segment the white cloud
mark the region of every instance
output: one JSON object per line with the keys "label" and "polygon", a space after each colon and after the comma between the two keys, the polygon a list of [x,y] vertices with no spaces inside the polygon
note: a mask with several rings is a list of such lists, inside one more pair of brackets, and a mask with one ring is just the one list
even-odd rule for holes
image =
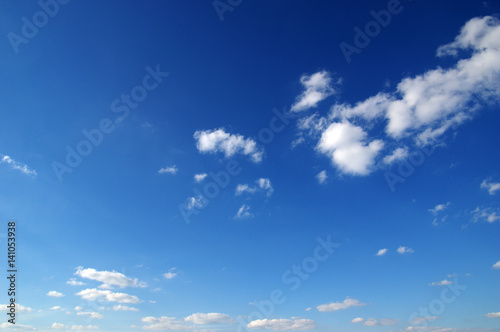
{"label": "white cloud", "polygon": [[131,311],[138,312],[139,310],[138,308],[126,306],[127,305],[114,305],[112,308],[113,311]]}
{"label": "white cloud", "polygon": [[79,311],[83,310],[83,308],[79,306],[74,306],[76,307],[72,310]]}
{"label": "white cloud", "polygon": [[252,321],[247,325],[248,328],[255,329],[278,330],[309,330],[317,328],[315,321],[308,319],[291,318],[293,319],[260,319]]}
{"label": "white cloud", "polygon": [[104,284],[102,288],[109,289],[108,285],[109,286],[128,287],[146,287],[146,284],[143,282],[139,282],[137,278],[133,279],[127,277],[123,274],[115,271],[98,271],[94,269],[90,268],[85,269],[80,266],[74,274],[80,277],[101,282]]}
{"label": "white cloud", "polygon": [[[17,304],[16,302],[16,311],[19,312],[29,312],[33,311],[33,309],[29,307],[23,306],[25,305]],[[7,304],[0,304],[0,312],[4,311],[8,311]]]}
{"label": "white cloud", "polygon": [[274,191],[274,190],[270,181],[268,178],[261,178],[255,181],[257,185],[253,186],[249,186],[248,184],[238,184],[235,191],[235,195],[241,195],[244,193],[250,193],[250,194],[254,193],[258,191],[265,192],[266,196],[270,197]]}
{"label": "white cloud", "polygon": [[171,166],[167,166],[158,170],[158,173],[162,174],[167,173],[174,175],[177,173],[178,169],[175,164]]}
{"label": "white cloud", "polygon": [[95,330],[99,330],[98,326],[90,325],[67,325],[59,323],[53,323],[51,327],[51,328],[56,329],[61,329],[75,331]]}
{"label": "white cloud", "polygon": [[383,158],[384,163],[389,165],[397,161],[403,160],[407,158],[409,154],[408,149],[408,147],[404,146],[406,147],[395,149],[391,155],[388,155]]}
{"label": "white cloud", "polygon": [[21,324],[18,323],[14,324],[7,322],[0,324],[0,329],[8,329],[24,331],[36,331],[36,327],[35,329],[33,326]]}
{"label": "white cloud", "polygon": [[195,174],[194,177],[195,181],[198,183],[203,181],[208,175],[207,173],[202,173],[198,174]]}
{"label": "white cloud", "polygon": [[372,170],[375,158],[383,147],[384,143],[380,140],[374,140],[365,144],[367,134],[362,128],[354,125],[346,121],[341,123],[332,123],[322,134],[317,146],[317,150],[329,157],[334,165],[338,167],[341,172],[354,175],[368,175]]}
{"label": "white cloud", "polygon": [[184,319],[186,322],[190,322],[197,325],[219,324],[224,323],[231,323],[234,321],[233,320],[229,315],[220,313],[196,313],[189,316]]}
{"label": "white cloud", "polygon": [[397,250],[397,252],[401,254],[414,253],[414,250],[410,248],[404,246],[400,246]]}
{"label": "white cloud", "polygon": [[335,92],[331,85],[331,79],[330,74],[326,71],[322,71],[313,74],[309,76],[307,75],[303,75],[300,80],[305,90],[299,97],[298,95],[296,102],[291,106],[291,111],[298,112],[306,110],[317,106],[318,103],[331,95]]}
{"label": "white cloud", "polygon": [[174,279],[177,275],[177,273],[173,271],[177,270],[176,269],[175,267],[170,269],[169,270],[169,271],[163,274],[164,279]]}
{"label": "white cloud", "polygon": [[220,152],[224,153],[225,157],[228,158],[238,153],[249,156],[253,162],[257,163],[261,161],[263,156],[263,150],[259,147],[255,141],[238,134],[232,134],[228,133],[222,128],[218,129],[202,131],[196,131],[194,134],[198,151],[202,153],[215,153]]}
{"label": "white cloud", "polygon": [[383,248],[385,249],[381,249],[377,252],[376,256],[382,256],[386,254],[388,250],[389,249]]}
{"label": "white cloud", "polygon": [[55,291],[50,291],[45,295],[52,297],[63,297],[64,295],[62,293]]}
{"label": "white cloud", "polygon": [[418,325],[423,324],[430,321],[433,321],[439,318],[438,316],[420,316],[422,317],[417,317],[411,321],[411,324],[414,325]]}
{"label": "white cloud", "polygon": [[319,184],[321,184],[325,183],[328,177],[325,170],[324,170],[320,172],[316,175],[316,179],[317,179]]}
{"label": "white cloud", "polygon": [[[299,130],[308,131],[311,136],[321,135],[321,140],[317,148],[331,158],[333,162],[342,172],[355,175],[365,175],[370,173],[375,159],[383,148],[383,141],[391,140],[396,141],[412,138],[416,145],[436,144],[438,139],[449,130],[472,118],[485,103],[500,102],[500,20],[488,16],[480,18],[473,18],[465,24],[455,41],[439,48],[437,56],[464,54],[465,58],[458,59],[450,68],[437,68],[413,77],[408,77],[400,81],[396,90],[390,93],[379,93],[353,105],[337,104],[332,107],[331,112],[327,117],[320,117],[316,114],[305,117],[298,122]],[[393,162],[405,155],[405,149],[394,151],[385,159],[385,163]],[[385,133],[376,132],[377,137],[370,138],[365,131],[381,124],[385,126]],[[341,141],[347,144],[343,149],[339,147]],[[336,138],[338,142],[334,144]]]}
{"label": "white cloud", "polygon": [[360,323],[366,326],[382,326],[393,325],[397,324],[399,320],[395,319],[382,319],[378,320],[373,318],[363,319],[365,318],[356,318],[352,320],[352,323]]}
{"label": "white cloud", "polygon": [[249,218],[253,217],[253,215],[254,214],[250,213],[250,206],[243,204],[239,209],[237,212],[237,214],[235,216],[236,219],[240,219]]}
{"label": "white cloud", "polygon": [[495,183],[491,182],[487,179],[486,179],[481,183],[480,188],[488,190],[488,191],[490,195],[494,195],[496,192],[500,190],[500,183]]}
{"label": "white cloud", "polygon": [[80,311],[76,313],[78,314],[76,315],[81,316],[89,316],[90,318],[97,319],[102,319],[104,316],[101,314],[97,312],[84,312]]}
{"label": "white cloud", "polygon": [[445,279],[444,280],[436,282],[433,282],[428,285],[432,286],[445,286],[453,284],[453,281],[452,281]]}
{"label": "white cloud", "polygon": [[66,282],[68,284],[74,286],[81,286],[86,284],[80,281],[77,281],[76,278],[70,278],[70,280]]}
{"label": "white cloud", "polygon": [[207,205],[207,201],[205,201],[204,196],[200,195],[197,197],[191,197],[187,198],[185,205],[185,207],[189,210],[196,208],[203,208],[206,203]]}
{"label": "white cloud", "polygon": [[499,220],[500,220],[500,216],[496,213],[499,212],[491,208],[481,208],[477,207],[476,209],[471,212],[473,216],[473,221],[475,222],[482,221],[480,220],[486,221],[489,223],[493,223]]}
{"label": "white cloud", "polygon": [[83,299],[93,301],[98,300],[102,300],[110,302],[127,303],[138,303],[143,302],[135,296],[124,293],[115,293],[108,290],[100,290],[93,288],[95,289],[85,289],[75,294],[81,297]]}
{"label": "white cloud", "polygon": [[54,306],[49,309],[50,310],[57,310],[61,309],[61,306]]}
{"label": "white cloud", "polygon": [[325,312],[341,310],[349,308],[355,306],[363,306],[367,305],[365,303],[361,303],[360,301],[356,299],[346,298],[344,301],[340,302],[332,302],[328,304],[324,304],[317,306],[317,310],[321,312]]}
{"label": "white cloud", "polygon": [[491,312],[493,313],[489,313],[485,315],[484,316],[488,318],[500,318],[500,312],[495,312],[497,313]]}
{"label": "white cloud", "polygon": [[9,165],[12,169],[21,171],[23,173],[27,175],[33,176],[37,176],[37,172],[34,170],[32,170],[25,164],[20,163],[14,160],[10,157],[6,155],[0,154],[0,163],[5,163]]}
{"label": "white cloud", "polygon": [[176,318],[172,317],[163,316],[158,318],[150,316],[141,319],[142,322],[150,325],[143,326],[143,329],[150,330],[191,330],[195,329],[195,325],[187,325],[182,321],[177,320]]}
{"label": "white cloud", "polygon": [[434,208],[428,210],[431,212],[435,215],[437,215],[439,212],[444,210],[448,208],[451,203],[449,202],[448,202],[444,204],[439,204],[434,207]]}
{"label": "white cloud", "polygon": [[500,261],[497,261],[492,267],[492,269],[500,269]]}

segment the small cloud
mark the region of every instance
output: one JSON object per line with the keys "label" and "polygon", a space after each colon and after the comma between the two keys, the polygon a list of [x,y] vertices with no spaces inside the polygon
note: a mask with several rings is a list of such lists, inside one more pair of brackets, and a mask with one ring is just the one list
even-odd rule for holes
{"label": "small cloud", "polygon": [[453,284],[453,281],[452,281],[445,279],[444,280],[436,282],[433,282],[428,285],[430,286],[445,286]]}
{"label": "small cloud", "polygon": [[70,278],[70,280],[66,282],[68,285],[75,286],[79,286],[84,285],[86,284],[80,281],[77,281],[76,278]]}
{"label": "small cloud", "polygon": [[177,275],[177,273],[173,272],[177,269],[175,267],[170,269],[169,270],[168,272],[163,274],[164,279],[174,279]]}
{"label": "small cloud", "polygon": [[138,308],[126,306],[127,305],[114,305],[112,308],[113,311],[133,311],[138,312],[139,310]]}
{"label": "small cloud", "polygon": [[250,218],[254,216],[252,215],[254,214],[250,213],[250,206],[243,204],[240,208],[235,216],[235,219],[241,219]]}
{"label": "small cloud", "polygon": [[493,223],[499,220],[500,220],[500,216],[496,213],[499,212],[491,208],[481,208],[477,207],[476,209],[471,212],[473,216],[473,221],[476,222],[483,220],[489,223]]}
{"label": "small cloud", "polygon": [[351,321],[353,323],[360,323],[366,326],[382,326],[393,325],[397,324],[399,320],[395,319],[382,319],[378,320],[373,318],[363,319],[365,318],[356,318]]}
{"label": "small cloud", "polygon": [[64,295],[62,293],[55,291],[50,291],[45,295],[52,297],[63,297]]}
{"label": "small cloud", "polygon": [[90,318],[97,319],[102,319],[104,316],[101,314],[97,312],[84,312],[80,311],[76,313],[78,314],[76,315],[81,316],[89,316]]}
{"label": "small cloud", "polygon": [[405,254],[414,253],[414,250],[410,248],[402,246],[400,246],[397,250],[397,252],[401,254]]}
{"label": "small cloud", "polygon": [[313,308],[309,307],[304,310],[306,311],[311,311],[312,309]]}
{"label": "small cloud", "polygon": [[331,86],[331,79],[330,74],[326,71],[322,71],[313,74],[309,76],[304,74],[300,79],[301,83],[305,89],[305,90],[302,94],[298,96],[296,102],[292,105],[291,110],[293,112],[299,112],[307,110],[316,107],[319,102],[334,94],[335,90]]}
{"label": "small cloud", "polygon": [[496,262],[492,267],[492,269],[500,269],[500,260]]}
{"label": "small cloud", "polygon": [[326,171],[324,170],[320,172],[316,175],[316,179],[317,179],[319,184],[321,184],[325,183],[328,177]]}
{"label": "small cloud", "polygon": [[175,164],[171,166],[169,166],[162,168],[159,170],[158,171],[159,174],[163,174],[166,173],[174,175],[177,173],[178,169]]}
{"label": "small cloud", "polygon": [[420,316],[422,317],[417,317],[411,321],[411,324],[414,325],[420,325],[430,321],[433,321],[439,318],[438,316]]}
{"label": "small cloud", "polygon": [[258,191],[264,193],[265,191],[266,196],[270,197],[274,191],[271,182],[268,178],[260,178],[254,182],[257,184],[254,186],[250,186],[247,184],[238,184],[235,191],[235,195],[241,195],[244,193],[248,193],[252,194]]}
{"label": "small cloud", "polygon": [[61,306],[54,306],[49,309],[50,310],[54,310],[55,311],[60,310],[64,310],[66,309],[62,309]]}
{"label": "small cloud", "polygon": [[196,174],[194,175],[194,179],[197,183],[201,182],[206,178],[208,174],[206,173],[199,173],[201,174]]}
{"label": "small cloud", "polygon": [[21,171],[23,173],[27,175],[33,176],[37,176],[37,172],[34,170],[32,170],[25,164],[20,163],[16,161],[10,157],[6,155],[0,154],[0,163],[4,163],[9,165],[12,169]]}
{"label": "small cloud", "polygon": [[77,306],[72,310],[79,311],[83,310],[83,308],[79,306]]}
{"label": "small cloud", "polygon": [[488,190],[489,194],[489,195],[493,195],[498,191],[500,190],[500,183],[498,183],[490,182],[489,179],[486,179],[481,183],[480,188]]}
{"label": "small cloud", "polygon": [[226,323],[231,323],[234,321],[233,320],[229,315],[220,313],[196,313],[189,316],[184,319],[186,322],[190,322],[196,325],[206,325]]}
{"label": "small cloud", "polygon": [[500,318],[500,312],[492,313],[494,312],[490,313],[489,313],[485,315],[484,316],[488,318]]}
{"label": "small cloud", "polygon": [[435,215],[436,215],[441,211],[445,210],[450,204],[452,203],[448,202],[444,204],[439,204],[434,207],[434,208],[428,210],[431,212]]}
{"label": "small cloud", "polygon": [[367,305],[365,303],[361,303],[360,301],[356,299],[346,298],[344,301],[340,302],[333,302],[326,304],[324,304],[317,306],[317,310],[321,312],[327,312],[341,310],[347,309],[354,306],[363,306]]}
{"label": "small cloud", "polygon": [[377,252],[376,256],[382,256],[386,254],[388,250],[389,249],[383,248],[385,249],[381,249]]}
{"label": "small cloud", "polygon": [[408,151],[408,147],[404,146],[406,147],[395,149],[391,155],[388,155],[383,158],[383,162],[388,165],[390,165],[397,161],[403,160],[407,158],[409,154]]}

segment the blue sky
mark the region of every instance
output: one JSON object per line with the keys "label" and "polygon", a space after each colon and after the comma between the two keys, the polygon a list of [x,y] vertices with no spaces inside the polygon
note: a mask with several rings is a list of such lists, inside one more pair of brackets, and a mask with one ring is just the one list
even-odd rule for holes
{"label": "blue sky", "polygon": [[0,201],[0,245],[6,249],[8,220],[16,220],[17,312],[16,325],[7,322],[8,282],[2,277],[2,328],[24,331],[367,331],[500,331],[500,242],[500,163],[498,126],[500,93],[500,5],[494,1],[266,1],[89,1],[43,0],[39,2],[2,1],[0,15],[1,42]]}

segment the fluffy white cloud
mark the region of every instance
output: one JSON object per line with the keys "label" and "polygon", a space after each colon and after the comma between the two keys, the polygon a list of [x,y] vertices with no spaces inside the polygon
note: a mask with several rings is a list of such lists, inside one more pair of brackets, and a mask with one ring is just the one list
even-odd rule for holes
{"label": "fluffy white cloud", "polygon": [[445,279],[444,280],[436,282],[433,282],[428,285],[432,286],[445,286],[453,284],[453,281],[452,281]]}
{"label": "fluffy white cloud", "polygon": [[378,320],[373,318],[363,319],[365,318],[356,318],[352,320],[352,323],[360,323],[366,326],[382,326],[393,325],[397,324],[399,320],[395,319],[382,319]]}
{"label": "fluffy white cloud", "polygon": [[[137,278],[133,279],[127,277],[123,274],[115,271],[98,271],[94,269],[90,268],[85,269],[80,266],[74,274],[80,277],[101,282],[105,285],[111,286],[126,287],[146,287],[146,284],[143,282],[139,282]],[[105,286],[104,288],[110,288]]]}
{"label": "fluffy white cloud", "polygon": [[51,327],[53,329],[61,329],[75,331],[95,330],[99,330],[98,326],[90,325],[67,325],[59,323],[53,323]]}
{"label": "fluffy white cloud", "polygon": [[317,179],[319,184],[321,184],[325,183],[328,177],[326,171],[324,170],[320,172],[316,175],[316,179]]}
{"label": "fluffy white cloud", "polygon": [[138,303],[143,302],[135,296],[124,293],[118,293],[112,292],[108,290],[100,290],[95,288],[93,289],[85,289],[75,294],[79,296],[83,299],[93,301],[98,300],[102,300],[110,302],[127,303]]}
{"label": "fluffy white cloud", "polygon": [[498,261],[491,267],[494,269],[500,269],[500,261]]}
{"label": "fluffy white cloud", "polygon": [[76,315],[81,316],[89,316],[90,318],[97,319],[102,319],[104,316],[101,314],[97,312],[86,312],[80,311],[76,313],[78,314]]}
{"label": "fluffy white cloud", "polygon": [[167,166],[158,170],[158,173],[163,174],[167,173],[170,174],[175,175],[177,173],[178,169],[175,164],[171,166]]}
{"label": "fluffy white cloud", "polygon": [[233,320],[229,315],[220,313],[196,313],[189,316],[184,319],[186,322],[190,322],[197,325],[219,324],[224,323],[231,323],[234,321]]}
{"label": "fluffy white cloud", "polygon": [[471,212],[473,216],[473,221],[476,222],[483,220],[489,223],[493,223],[499,220],[500,220],[500,216],[496,214],[499,212],[491,208],[481,208],[477,207],[476,209]]}
{"label": "fluffy white cloud", "polygon": [[218,129],[202,131],[195,131],[194,136],[197,148],[201,153],[215,153],[220,152],[224,153],[225,157],[228,158],[238,153],[249,156],[253,162],[257,163],[261,161],[263,156],[263,151],[254,140],[250,139],[238,134],[232,134],[228,133],[222,128]]}
{"label": "fluffy white cloud", "polygon": [[326,71],[322,71],[311,75],[303,75],[300,80],[305,90],[299,97],[298,95],[296,102],[291,106],[291,111],[298,112],[306,110],[317,106],[318,103],[334,93],[335,92],[331,85],[331,79],[330,74]]}
{"label": "fluffy white cloud", "polygon": [[72,310],[79,311],[83,310],[83,308],[79,306],[74,306],[76,307]]}
{"label": "fluffy white cloud", "polygon": [[488,191],[490,195],[494,195],[496,192],[500,190],[500,183],[489,182],[491,181],[487,179],[486,179],[481,183],[480,188],[488,190]]}
{"label": "fluffy white cloud", "polygon": [[322,132],[321,138],[317,146],[317,150],[329,157],[334,165],[336,166],[344,173],[355,175],[366,175],[371,172],[375,158],[383,147],[384,143],[380,140],[374,140],[368,143],[366,141],[367,133],[361,128],[346,121],[340,123],[336,122],[331,124],[326,130]]}
{"label": "fluffy white cloud", "polygon": [[239,209],[237,212],[237,214],[235,216],[236,219],[240,219],[249,218],[253,217],[253,215],[254,214],[250,213],[250,206],[243,204]]}
{"label": "fluffy white cloud", "polygon": [[400,246],[397,250],[398,253],[403,254],[412,253],[415,251],[412,249],[404,246]]}
{"label": "fluffy white cloud", "polygon": [[255,181],[257,185],[253,186],[249,186],[248,184],[238,184],[235,191],[235,195],[240,195],[244,193],[254,193],[258,191],[265,192],[266,196],[270,197],[274,191],[274,190],[271,183],[269,179],[265,178],[261,178]]}
{"label": "fluffy white cloud", "polygon": [[293,319],[260,319],[252,321],[247,325],[248,328],[255,329],[280,330],[308,330],[316,328],[316,324],[313,320],[307,319],[291,318]]}
{"label": "fluffy white cloud", "polygon": [[62,293],[55,291],[50,291],[45,295],[52,297],[63,297],[64,295]]}
{"label": "fluffy white cloud", "polygon": [[389,249],[383,248],[385,249],[381,249],[377,252],[376,256],[382,256],[386,254],[388,250]]}
{"label": "fluffy white cloud", "polygon": [[170,269],[169,270],[169,271],[163,274],[164,279],[174,279],[177,275],[177,273],[173,271],[177,270],[176,269],[175,267]]}
{"label": "fluffy white cloud", "polygon": [[195,181],[198,182],[198,183],[203,181],[208,175],[207,173],[201,173],[199,174],[195,174],[194,177]]}
{"label": "fluffy white cloud", "polygon": [[143,326],[143,329],[150,330],[191,330],[195,329],[195,325],[187,325],[182,321],[180,321],[173,317],[162,316],[158,318],[150,316],[141,319],[143,323],[150,324]]}
{"label": "fluffy white cloud", "polygon": [[112,308],[113,311],[131,311],[138,312],[139,310],[138,308],[126,306],[127,305],[114,305]]}
{"label": "fluffy white cloud", "polygon": [[440,204],[437,205],[433,208],[428,210],[431,212],[435,215],[436,215],[441,211],[446,210],[444,209],[448,208],[451,203],[450,202],[446,202],[448,203]]}
{"label": "fluffy white cloud", "polygon": [[74,286],[81,286],[86,284],[80,281],[77,281],[76,278],[70,278],[70,280],[66,282],[68,284]]}
{"label": "fluffy white cloud", "polygon": [[500,312],[491,312],[493,313],[489,313],[485,315],[484,316],[488,318],[500,318]]}
{"label": "fluffy white cloud", "polygon": [[360,301],[356,299],[346,298],[344,301],[340,302],[333,302],[326,304],[324,304],[317,306],[317,310],[321,312],[326,312],[347,309],[354,306],[364,306],[367,304],[360,302]]}
{"label": "fluffy white cloud", "polygon": [[36,170],[32,170],[25,164],[20,163],[16,161],[10,157],[6,155],[0,154],[0,163],[5,163],[9,165],[12,169],[21,171],[23,173],[27,175],[34,176],[38,175],[37,174]]}
{"label": "fluffy white cloud", "polygon": [[391,155],[388,155],[383,158],[383,162],[388,165],[392,164],[397,161],[403,160],[407,158],[409,154],[408,149],[408,147],[404,146],[406,147],[395,149]]}

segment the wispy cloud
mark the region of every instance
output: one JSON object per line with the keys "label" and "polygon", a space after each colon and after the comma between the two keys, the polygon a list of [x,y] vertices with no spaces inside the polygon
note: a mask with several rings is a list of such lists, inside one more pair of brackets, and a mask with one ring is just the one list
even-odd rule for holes
{"label": "wispy cloud", "polygon": [[4,163],[9,165],[12,169],[21,171],[23,173],[27,175],[33,176],[37,176],[37,172],[36,171],[29,168],[28,165],[18,162],[13,159],[9,156],[1,154],[0,155],[0,163]]}
{"label": "wispy cloud", "polygon": [[316,107],[319,102],[325,99],[334,93],[335,91],[331,86],[331,80],[330,74],[326,71],[322,71],[313,74],[309,76],[307,75],[303,75],[300,80],[301,83],[305,89],[305,90],[301,95],[297,97],[297,101],[291,106],[291,111],[296,112],[304,111],[305,110]]}
{"label": "wispy cloud", "polygon": [[321,312],[325,312],[341,310],[347,309],[351,307],[358,306],[364,306],[367,304],[360,302],[360,301],[356,299],[346,298],[344,301],[340,302],[333,302],[326,304],[324,304],[317,306],[317,310]]}
{"label": "wispy cloud", "polygon": [[319,184],[324,184],[326,181],[328,177],[328,176],[325,170],[324,170],[320,172],[316,175],[316,179],[317,179]]}
{"label": "wispy cloud", "polygon": [[407,254],[412,253],[415,251],[412,249],[404,246],[400,246],[397,250],[398,253],[403,254]]}
{"label": "wispy cloud", "polygon": [[250,213],[250,206],[243,204],[239,209],[236,214],[235,217],[235,219],[241,219],[250,218],[254,216],[252,215],[254,214]]}
{"label": "wispy cloud", "polygon": [[177,169],[176,165],[171,165],[173,166],[168,166],[160,169],[159,171],[158,169],[158,173],[163,174],[167,173],[170,174],[175,175],[178,171],[178,167]]}
{"label": "wispy cloud", "polygon": [[379,320],[372,318],[365,319],[363,318],[356,318],[352,320],[352,323],[358,323],[362,324],[366,326],[384,326],[393,325],[397,324],[399,320],[397,319],[379,319]]}
{"label": "wispy cloud", "polygon": [[452,281],[445,279],[444,280],[436,282],[433,282],[428,285],[430,286],[445,286],[453,284],[453,281]]}
{"label": "wispy cloud", "polygon": [[194,180],[198,183],[203,181],[208,175],[207,173],[201,173],[199,174],[195,174],[194,176]]}
{"label": "wispy cloud", "polygon": [[434,208],[430,209],[428,210],[435,215],[436,215],[440,212],[443,211],[449,207],[451,203],[450,202],[446,202],[448,203],[440,204],[436,205]]}
{"label": "wispy cloud", "polygon": [[297,318],[292,318],[290,319],[258,319],[250,322],[247,326],[248,328],[255,329],[276,330],[280,331],[285,330],[289,331],[304,330],[309,330],[317,328],[315,321],[309,319]]}
{"label": "wispy cloud", "polygon": [[381,249],[377,252],[376,256],[382,256],[386,254],[388,250],[389,249],[383,248],[385,249]]}
{"label": "wispy cloud", "polygon": [[496,192],[500,190],[500,183],[496,183],[492,182],[488,179],[484,179],[486,180],[483,180],[480,186],[480,188],[488,190],[488,191],[490,195],[494,195]]}

